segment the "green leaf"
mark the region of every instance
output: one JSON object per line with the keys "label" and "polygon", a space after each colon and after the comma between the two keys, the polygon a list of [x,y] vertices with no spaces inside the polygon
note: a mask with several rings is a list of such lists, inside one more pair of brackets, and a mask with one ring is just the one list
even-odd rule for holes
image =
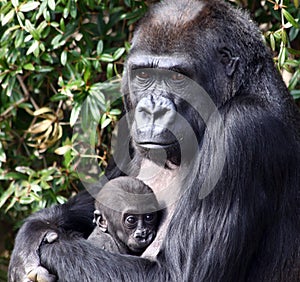
{"label": "green leaf", "polygon": [[99,122],[100,118],[101,118],[100,111],[98,107],[94,97],[91,95],[90,94],[87,98],[87,102],[90,113],[89,113],[92,117],[95,122]]}
{"label": "green leaf", "polygon": [[66,50],[64,50],[61,54],[61,59],[60,57],[61,61],[61,63],[64,67],[66,65],[67,59],[67,55],[68,55]]}
{"label": "green leaf", "polygon": [[117,49],[115,53],[113,54],[113,58],[115,61],[119,59],[124,53],[125,52],[125,48],[123,47],[118,49]]}
{"label": "green leaf", "polygon": [[270,37],[270,43],[272,51],[275,51],[275,39],[273,34],[271,32]]}
{"label": "green leaf", "polygon": [[279,66],[283,66],[284,63],[286,58],[286,47],[281,47],[280,52],[279,50],[278,60]]}
{"label": "green leaf", "polygon": [[121,114],[121,110],[119,109],[112,109],[112,111],[111,109],[109,113],[112,115],[120,115]]}
{"label": "green leaf", "polygon": [[290,42],[294,41],[297,37],[300,31],[300,29],[292,27],[290,30],[289,35]]}
{"label": "green leaf", "polygon": [[298,69],[294,74],[290,80],[289,83],[289,87],[288,85],[289,90],[293,90],[295,88],[299,81],[300,77],[300,69]]}
{"label": "green leaf", "polygon": [[39,2],[35,1],[29,1],[31,2],[24,3],[20,5],[19,10],[22,12],[28,12],[36,9],[40,4]]}
{"label": "green leaf", "polygon": [[17,48],[21,47],[24,41],[24,32],[21,30],[20,29],[17,33],[16,38],[14,43],[16,48]]}
{"label": "green leaf", "polygon": [[15,182],[12,182],[7,190],[5,191],[4,192],[0,198],[0,208],[5,204],[10,197],[11,197],[15,190]]}
{"label": "green leaf", "polygon": [[38,66],[38,64],[35,68],[36,71],[40,73],[50,72],[53,71],[54,68],[50,66]]}
{"label": "green leaf", "polygon": [[19,166],[15,168],[16,171],[24,174],[30,175],[34,174],[34,170],[31,169],[31,168],[23,166]]}
{"label": "green leaf", "polygon": [[287,45],[287,41],[288,41],[286,32],[284,29],[282,32],[282,41],[285,46]]}
{"label": "green leaf", "polygon": [[67,202],[67,199],[64,197],[60,195],[59,195],[55,197],[57,198],[56,199],[59,204],[63,204]]}
{"label": "green leaf", "polygon": [[6,162],[6,155],[2,147],[2,143],[0,141],[0,165],[1,167],[1,163]]}
{"label": "green leaf", "polygon": [[28,32],[32,35],[35,40],[39,40],[40,39],[40,35],[39,33],[28,19],[26,19],[25,22],[25,27]]}
{"label": "green leaf", "polygon": [[17,0],[11,0],[13,6],[16,8],[19,6],[19,1]]}
{"label": "green leaf", "polygon": [[78,119],[81,109],[81,104],[77,103],[76,102],[72,109],[70,117],[70,126],[73,127]]}
{"label": "green leaf", "polygon": [[70,10],[70,14],[73,19],[75,19],[77,15],[77,9],[76,5],[75,0],[70,0],[71,2]]}
{"label": "green leaf", "polygon": [[98,56],[102,54],[103,50],[103,42],[104,41],[100,40],[97,45],[97,49],[95,50],[97,50],[97,54]]}
{"label": "green leaf", "polygon": [[102,54],[99,59],[101,60],[99,61],[108,62],[113,62],[114,60],[113,56],[109,54]]}
{"label": "green leaf", "polygon": [[291,92],[291,96],[292,95],[294,99],[299,99],[300,97],[300,90],[292,90]]}
{"label": "green leaf", "polygon": [[29,48],[26,53],[26,55],[28,55],[32,53],[37,49],[39,49],[39,42],[35,40]]}
{"label": "green leaf", "polygon": [[1,22],[2,24],[3,27],[5,25],[13,19],[15,12],[15,10],[13,9],[11,10],[3,17]]}
{"label": "green leaf", "polygon": [[67,8],[66,7],[63,11],[63,18],[67,19],[66,18],[68,17],[69,13],[69,9]]}
{"label": "green leaf", "polygon": [[294,5],[297,9],[299,6],[299,0],[293,0],[294,4]]}
{"label": "green leaf", "polygon": [[26,64],[22,67],[26,70],[34,71],[35,69],[32,63],[28,63]]}
{"label": "green leaf", "polygon": [[36,16],[36,19],[40,19],[39,18],[43,13],[46,9],[47,4],[47,0],[43,0],[39,8],[39,10]]}
{"label": "green leaf", "polygon": [[111,119],[109,118],[105,119],[101,124],[101,128],[103,129],[108,126],[111,122]]}
{"label": "green leaf", "polygon": [[20,204],[26,205],[31,203],[34,202],[35,199],[30,195],[29,196],[25,196],[20,199]]}
{"label": "green leaf", "polygon": [[299,24],[297,22],[293,17],[287,10],[283,9],[282,10],[283,14],[287,21],[292,24],[295,28],[299,28]]}
{"label": "green leaf", "polygon": [[50,9],[54,11],[56,6],[55,0],[48,0],[48,5]]}
{"label": "green leaf", "polygon": [[113,65],[114,67],[113,63],[109,63],[108,62],[107,67],[106,73],[107,79],[111,79],[113,76]]}

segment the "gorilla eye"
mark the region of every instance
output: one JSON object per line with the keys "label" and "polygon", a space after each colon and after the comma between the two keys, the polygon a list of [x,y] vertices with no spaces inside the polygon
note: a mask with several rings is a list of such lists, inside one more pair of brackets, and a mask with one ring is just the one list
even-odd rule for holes
{"label": "gorilla eye", "polygon": [[153,220],[154,220],[154,214],[147,214],[144,216],[144,220],[146,221],[150,221],[149,222]]}
{"label": "gorilla eye", "polygon": [[183,74],[179,73],[175,73],[173,74],[172,75],[172,80],[179,81],[181,81],[185,79],[185,76]]}
{"label": "gorilla eye", "polygon": [[148,72],[144,71],[136,71],[136,76],[139,78],[143,79],[147,79],[151,76],[150,75]]}
{"label": "gorilla eye", "polygon": [[134,224],[138,221],[137,217],[133,216],[134,215],[130,215],[125,218],[125,222],[129,224],[129,225],[133,225]]}

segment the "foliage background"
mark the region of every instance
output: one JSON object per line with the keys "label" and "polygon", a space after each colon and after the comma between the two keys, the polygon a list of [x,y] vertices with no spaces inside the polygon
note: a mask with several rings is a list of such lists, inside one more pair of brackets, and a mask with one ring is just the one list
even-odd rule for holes
{"label": "foliage background", "polygon": [[[74,144],[80,142],[80,136],[72,135],[72,128],[76,122],[80,113],[88,113],[83,123],[95,121],[99,122],[98,130],[93,140],[96,150],[96,155],[87,157],[98,158],[100,167],[105,168],[110,152],[110,140],[112,131],[121,111],[121,102],[109,95],[112,85],[104,82],[113,78],[116,83],[122,72],[123,61],[128,51],[135,23],[145,12],[150,1],[84,0],[14,0],[10,1],[0,0],[0,7],[0,187],[0,281],[6,281],[6,270],[15,234],[23,219],[33,212],[56,203],[63,203],[69,197],[81,189],[75,169],[77,159],[81,153],[77,151]],[[257,22],[274,56],[274,60],[294,98],[298,100],[300,96],[300,16],[299,1],[252,1],[243,0],[230,3],[249,10],[253,19]]]}

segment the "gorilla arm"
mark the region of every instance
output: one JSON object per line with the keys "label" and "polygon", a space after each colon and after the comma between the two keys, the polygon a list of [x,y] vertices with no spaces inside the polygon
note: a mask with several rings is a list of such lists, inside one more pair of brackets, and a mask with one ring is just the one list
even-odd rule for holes
{"label": "gorilla arm", "polygon": [[36,213],[29,217],[25,222],[19,231],[16,240],[9,267],[8,281],[11,282],[30,281],[27,277],[37,281],[54,281],[54,277],[48,274],[47,270],[42,267],[39,257],[40,247],[43,242],[51,243],[59,236],[61,232],[75,231],[78,236],[87,237],[93,228],[92,222],[94,206],[94,200],[88,192],[83,192],[69,200],[66,204],[54,206]]}
{"label": "gorilla arm", "polygon": [[[78,238],[74,240],[69,240],[68,235],[62,234],[59,239],[49,244],[47,243],[42,244],[40,248],[40,256],[42,265],[52,273],[58,277],[58,281],[74,281],[74,280],[83,282],[104,281],[126,281],[130,282],[141,281],[147,281],[145,278],[150,269],[156,264],[140,257],[117,254],[108,252],[96,246],[89,241],[82,238]],[[44,282],[49,282],[52,280],[47,280]]]}

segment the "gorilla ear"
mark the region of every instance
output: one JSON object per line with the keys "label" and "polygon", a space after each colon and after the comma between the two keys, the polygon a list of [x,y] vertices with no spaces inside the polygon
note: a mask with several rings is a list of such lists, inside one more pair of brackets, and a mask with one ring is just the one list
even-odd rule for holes
{"label": "gorilla ear", "polygon": [[101,217],[101,220],[99,220],[98,224],[101,231],[105,233],[106,231],[107,233],[108,227],[107,220],[103,217]]}
{"label": "gorilla ear", "polygon": [[99,226],[100,230],[105,233],[106,231],[107,233],[108,226],[107,221],[104,216],[99,210],[95,210],[94,213],[94,218],[93,222],[96,223],[97,226]]}
{"label": "gorilla ear", "polygon": [[232,76],[237,67],[238,63],[240,59],[239,57],[233,57],[229,49],[225,47],[219,49],[219,53],[221,58],[221,63],[225,65],[225,69],[227,76]]}

